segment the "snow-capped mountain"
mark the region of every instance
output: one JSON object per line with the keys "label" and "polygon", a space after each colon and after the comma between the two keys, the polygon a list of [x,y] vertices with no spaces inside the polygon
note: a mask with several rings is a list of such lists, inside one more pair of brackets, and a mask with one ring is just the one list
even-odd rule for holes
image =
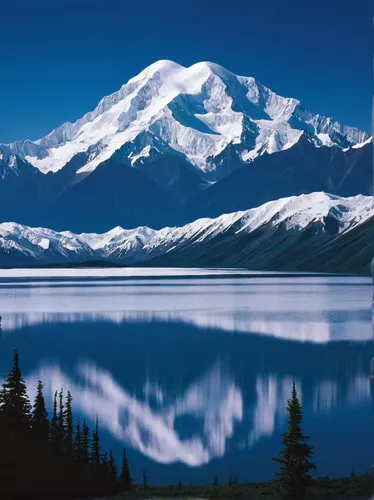
{"label": "snow-capped mountain", "polygon": [[47,229],[29,227],[10,223],[0,224],[0,265],[15,265],[18,259],[20,265],[43,263],[81,262],[92,260],[104,260],[128,265],[144,262],[162,264],[192,266],[198,265],[233,266],[245,266],[247,262],[255,269],[272,269],[276,268],[297,269],[301,266],[300,259],[307,260],[323,245],[339,242],[339,238],[367,223],[374,215],[373,198],[360,195],[350,198],[342,198],[320,192],[272,201],[254,209],[223,215],[215,219],[201,219],[181,227],[167,227],[157,231],[146,227],[128,230],[117,227],[103,234],[85,233],[77,235],[67,231],[60,233]]}
{"label": "snow-capped mountain", "polygon": [[158,61],[133,78],[118,91],[102,99],[96,108],[74,123],[66,123],[38,141],[24,141],[10,144],[9,149],[44,173],[60,171],[77,153],[87,153],[86,162],[78,169],[78,173],[90,173],[126,144],[124,155],[132,167],[153,154],[168,152],[180,156],[198,171],[213,181],[223,177],[229,169],[222,166],[222,161],[215,161],[230,145],[235,147],[244,162],[248,162],[265,152],[272,153],[287,149],[296,143],[304,130],[312,135],[316,145],[336,145],[342,148],[354,146],[368,140],[368,133],[341,124],[332,119],[307,111],[298,100],[280,96],[251,77],[237,76],[219,65],[207,62],[198,63],[188,68],[171,61]]}
{"label": "snow-capped mountain", "polygon": [[127,82],[120,90],[102,99],[96,108],[74,123],[66,123],[38,141],[22,141],[0,146],[0,221],[15,221],[26,225],[47,227],[59,230],[69,227],[74,232],[103,232],[117,225],[133,229],[143,225],[157,229],[171,225],[181,225],[202,217],[215,217],[225,213],[248,209],[278,198],[318,191],[324,191],[344,197],[372,194],[372,142],[367,133],[306,110],[297,99],[282,97],[251,77],[238,76],[216,64],[204,62],[186,68],[170,61],[158,61]]}
{"label": "snow-capped mountain", "polygon": [[79,262],[91,260],[95,257],[95,253],[85,241],[72,233],[68,231],[59,233],[49,229],[41,228],[30,228],[26,226],[14,223],[2,223],[0,226],[0,265],[44,264],[49,263]]}

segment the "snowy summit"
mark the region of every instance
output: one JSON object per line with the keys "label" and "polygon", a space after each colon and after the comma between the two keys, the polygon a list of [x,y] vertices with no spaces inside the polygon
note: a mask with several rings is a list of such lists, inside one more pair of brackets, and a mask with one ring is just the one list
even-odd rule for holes
{"label": "snowy summit", "polygon": [[223,166],[222,156],[233,146],[243,163],[249,162],[265,152],[272,153],[287,149],[297,143],[304,132],[310,134],[316,146],[337,146],[344,149],[359,145],[370,138],[366,132],[340,124],[332,119],[307,111],[298,100],[280,96],[251,77],[237,76],[219,65],[208,62],[201,62],[186,68],[174,62],[165,60],[156,62],[131,79],[116,92],[103,98],[95,109],[73,123],[66,123],[45,137],[34,142],[29,140],[14,143],[2,148],[10,154],[14,153],[44,173],[60,171],[77,153],[86,153],[86,160],[77,173],[90,173],[121,148],[128,164],[135,167],[152,154],[172,153],[181,157],[208,180],[214,182],[227,174],[231,167]]}

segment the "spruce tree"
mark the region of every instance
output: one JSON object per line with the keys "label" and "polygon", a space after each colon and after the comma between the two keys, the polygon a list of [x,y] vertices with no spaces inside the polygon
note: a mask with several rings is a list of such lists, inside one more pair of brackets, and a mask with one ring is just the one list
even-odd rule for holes
{"label": "spruce tree", "polygon": [[7,420],[10,426],[12,426],[14,430],[23,430],[29,427],[31,422],[31,405],[27,393],[27,389],[19,365],[19,358],[17,350],[14,350],[13,365],[10,372],[2,386],[0,401],[1,405],[1,411],[3,415]]}
{"label": "spruce tree", "polygon": [[82,458],[84,462],[88,463],[90,459],[90,452],[89,454],[90,446],[90,432],[85,420],[84,419],[83,425],[82,446]]}
{"label": "spruce tree", "polygon": [[61,388],[59,395],[59,406],[57,420],[57,427],[56,446],[58,450],[63,451],[64,447],[65,429],[65,416],[63,398],[63,388]]}
{"label": "spruce tree", "polygon": [[74,437],[73,446],[73,451],[74,457],[78,460],[82,460],[83,458],[83,438],[80,424],[80,420],[78,416],[78,421],[76,427],[76,432]]}
{"label": "spruce tree", "polygon": [[109,465],[108,456],[107,452],[104,452],[101,457],[101,461],[100,464],[104,473],[105,474],[109,475],[110,474],[110,470]]}
{"label": "spruce tree", "polygon": [[273,459],[281,464],[280,468],[277,474],[281,493],[289,498],[298,499],[304,498],[309,483],[311,478],[309,472],[317,467],[309,460],[312,456],[312,447],[305,443],[309,437],[302,434],[301,426],[302,420],[302,408],[298,398],[295,383],[293,385],[291,397],[288,401],[287,410],[289,414],[288,423],[288,430],[282,436],[282,441],[284,448],[281,450],[280,457]]}
{"label": "spruce tree", "polygon": [[120,478],[121,489],[124,491],[129,491],[131,488],[132,479],[131,478],[129,466],[126,454],[126,450],[124,447],[123,452],[123,459],[121,471]]}
{"label": "spruce tree", "polygon": [[48,442],[49,430],[49,425],[48,414],[46,409],[45,402],[43,394],[43,386],[42,381],[38,380],[37,394],[34,401],[32,416],[32,426],[34,430],[39,437],[43,442]]}
{"label": "spruce tree", "polygon": [[73,426],[72,403],[72,397],[70,391],[68,391],[66,401],[66,406],[64,418],[64,422],[65,448],[67,452],[71,454],[73,451]]}
{"label": "spruce tree", "polygon": [[145,470],[143,470],[142,479],[142,484],[144,489],[148,489],[148,485],[147,478]]}
{"label": "spruce tree", "polygon": [[53,409],[52,418],[50,426],[50,442],[52,446],[57,447],[58,433],[58,426],[57,405],[57,392],[56,390],[54,394]]}
{"label": "spruce tree", "polygon": [[109,474],[114,481],[117,480],[117,468],[114,457],[113,456],[112,450],[110,450],[109,458],[109,462],[108,466],[109,470]]}
{"label": "spruce tree", "polygon": [[91,454],[91,464],[95,467],[99,467],[100,465],[100,443],[98,429],[98,417],[96,417],[95,431],[92,433]]}

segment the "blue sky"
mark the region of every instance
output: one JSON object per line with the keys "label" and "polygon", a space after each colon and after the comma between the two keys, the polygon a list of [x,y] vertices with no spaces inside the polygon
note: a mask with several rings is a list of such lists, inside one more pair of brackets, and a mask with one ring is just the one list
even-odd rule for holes
{"label": "blue sky", "polygon": [[336,117],[341,122],[369,130],[371,125],[372,73],[372,9],[370,0],[316,0],[304,3],[299,0],[191,0],[183,2],[167,0],[65,0],[58,2],[39,0],[4,0],[0,9],[0,45],[1,67],[0,90],[0,143],[27,138],[37,139],[66,121],[73,121],[92,109],[103,96],[115,91],[130,78],[157,59],[170,59],[186,66],[204,60],[216,62],[238,74],[252,76],[282,95],[299,98],[310,111]]}

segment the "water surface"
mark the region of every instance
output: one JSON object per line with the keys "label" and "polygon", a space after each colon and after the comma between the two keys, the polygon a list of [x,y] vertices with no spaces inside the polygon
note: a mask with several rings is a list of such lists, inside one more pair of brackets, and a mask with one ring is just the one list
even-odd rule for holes
{"label": "water surface", "polygon": [[319,474],[336,476],[368,470],[373,462],[374,434],[373,389],[370,384],[369,369],[374,350],[371,320],[371,282],[368,278],[281,274],[223,270],[168,270],[164,276],[162,270],[68,270],[2,271],[0,275],[0,312],[3,332],[0,342],[0,374],[5,375],[9,369],[13,348],[19,349],[23,371],[32,396],[39,378],[43,380],[50,405],[53,392],[62,386],[73,393],[75,411],[91,423],[99,415],[103,448],[111,447],[119,458],[123,446],[127,447],[134,478],[139,481],[142,470],[146,469],[150,483],[209,483],[217,473],[223,483],[231,472],[242,480],[264,480],[272,477],[275,465],[270,459],[278,454],[287,416],[284,409],[292,384],[296,382],[303,403],[305,432],[312,437]]}

